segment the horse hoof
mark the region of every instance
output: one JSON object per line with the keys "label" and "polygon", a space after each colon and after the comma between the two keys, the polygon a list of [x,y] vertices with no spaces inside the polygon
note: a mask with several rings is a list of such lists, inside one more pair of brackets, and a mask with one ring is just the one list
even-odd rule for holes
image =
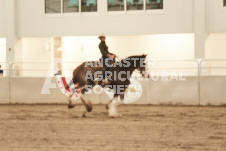
{"label": "horse hoof", "polygon": [[90,105],[86,105],[86,108],[87,112],[91,112],[92,110],[92,106]]}
{"label": "horse hoof", "polygon": [[107,111],[109,108],[108,103],[106,106]]}
{"label": "horse hoof", "polygon": [[115,118],[122,117],[122,114],[111,114],[113,115],[108,115],[109,118]]}
{"label": "horse hoof", "polygon": [[68,109],[71,109],[75,107],[74,105],[68,104]]}

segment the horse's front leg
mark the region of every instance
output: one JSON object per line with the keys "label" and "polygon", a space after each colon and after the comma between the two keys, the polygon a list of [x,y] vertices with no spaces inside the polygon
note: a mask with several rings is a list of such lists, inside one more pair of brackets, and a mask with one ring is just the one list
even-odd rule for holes
{"label": "horse's front leg", "polygon": [[80,97],[82,102],[85,106],[86,107],[86,111],[83,112],[83,117],[87,117],[86,116],[85,114],[88,112],[91,112],[93,107],[92,108],[92,104],[90,100],[83,95],[80,96],[82,97]]}
{"label": "horse's front leg", "polygon": [[70,109],[75,107],[75,104],[73,104],[72,99],[73,94],[70,94],[69,98],[68,99],[69,102],[68,107]]}
{"label": "horse's front leg", "polygon": [[122,115],[120,114],[118,114],[116,107],[121,104],[121,99],[124,98],[124,93],[122,96],[121,94],[119,98],[119,96],[115,96],[112,101],[109,102],[108,107],[109,108],[108,111],[108,117],[116,118],[117,117],[122,117]]}

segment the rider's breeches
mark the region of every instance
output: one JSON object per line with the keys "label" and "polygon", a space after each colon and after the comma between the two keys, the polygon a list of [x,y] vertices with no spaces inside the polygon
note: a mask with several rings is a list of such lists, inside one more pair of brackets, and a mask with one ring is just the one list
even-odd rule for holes
{"label": "rider's breeches", "polygon": [[108,70],[109,72],[110,70],[110,58],[106,57],[103,57],[102,55],[103,65],[105,67],[105,71],[103,75],[103,79],[105,79],[106,76],[105,76]]}

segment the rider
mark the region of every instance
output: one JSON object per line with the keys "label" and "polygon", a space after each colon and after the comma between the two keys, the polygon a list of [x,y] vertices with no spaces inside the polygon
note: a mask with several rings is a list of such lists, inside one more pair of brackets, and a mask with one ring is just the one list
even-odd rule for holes
{"label": "rider", "polygon": [[[104,71],[110,71],[110,67],[106,65],[109,64],[109,61],[106,61],[110,58],[114,58],[114,55],[110,54],[108,50],[108,47],[105,42],[106,36],[103,34],[102,34],[98,37],[101,41],[99,45],[99,48],[102,55],[103,66],[107,69]],[[105,78],[106,74],[105,76],[105,72],[103,75],[102,84],[108,84],[109,82],[107,78]]]}

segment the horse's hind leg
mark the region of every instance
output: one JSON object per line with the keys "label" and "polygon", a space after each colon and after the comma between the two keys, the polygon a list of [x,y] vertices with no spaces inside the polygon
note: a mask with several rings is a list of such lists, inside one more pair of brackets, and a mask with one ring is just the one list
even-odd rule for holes
{"label": "horse's hind leg", "polygon": [[80,97],[82,101],[82,102],[85,106],[86,107],[86,111],[84,111],[83,116],[83,117],[87,117],[84,115],[88,112],[91,112],[93,107],[92,108],[92,104],[90,100],[88,99],[83,95],[80,96],[82,97]]}
{"label": "horse's hind leg", "polygon": [[112,101],[111,99],[106,106],[107,111],[109,108],[109,106]]}

